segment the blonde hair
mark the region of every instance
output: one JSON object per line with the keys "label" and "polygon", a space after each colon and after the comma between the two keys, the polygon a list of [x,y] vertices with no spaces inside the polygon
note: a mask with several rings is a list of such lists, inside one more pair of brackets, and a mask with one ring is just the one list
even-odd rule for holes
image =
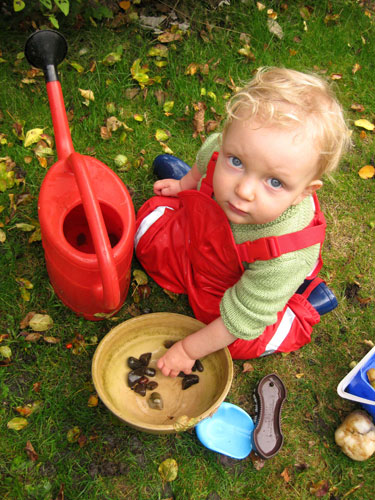
{"label": "blonde hair", "polygon": [[327,82],[315,75],[283,68],[265,67],[258,69],[253,79],[233,96],[227,104],[227,111],[228,115],[224,127],[223,136],[233,119],[247,120],[255,118],[264,126],[275,125],[295,127],[310,123],[314,134],[312,138],[320,152],[317,168],[317,174],[320,178],[325,173],[332,172],[337,166],[343,153],[347,150],[350,144],[350,132],[346,124],[342,108]]}

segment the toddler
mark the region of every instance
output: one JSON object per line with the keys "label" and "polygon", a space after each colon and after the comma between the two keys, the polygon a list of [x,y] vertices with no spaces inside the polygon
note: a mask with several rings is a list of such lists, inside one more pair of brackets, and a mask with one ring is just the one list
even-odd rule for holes
{"label": "toddler", "polygon": [[[150,276],[162,287],[176,293],[187,293],[194,315],[207,325],[173,345],[158,361],[158,367],[164,375],[175,377],[181,371],[189,374],[196,360],[227,346],[234,359],[247,359],[279,351],[287,352],[295,350],[310,341],[312,327],[321,317],[306,299],[310,290],[322,282],[316,277],[322,265],[320,254],[325,232],[325,222],[315,193],[322,185],[321,176],[335,168],[349,141],[349,134],[341,108],[328,85],[317,76],[280,68],[261,68],[247,85],[233,96],[227,106],[228,115],[222,132],[210,135],[199,151],[194,165],[182,179],[162,179],[153,184],[156,195],[143,205],[137,215],[135,243],[137,258]],[[299,286],[305,282],[305,290]]]}

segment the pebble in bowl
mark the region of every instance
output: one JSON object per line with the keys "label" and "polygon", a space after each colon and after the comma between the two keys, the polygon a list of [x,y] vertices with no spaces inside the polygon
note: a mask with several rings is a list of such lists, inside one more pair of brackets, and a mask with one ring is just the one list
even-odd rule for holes
{"label": "pebble in bowl", "polygon": [[[166,350],[165,344],[171,341],[177,341],[203,327],[203,323],[191,317],[173,313],[152,313],[133,318],[120,324],[111,330],[100,342],[95,352],[92,363],[92,372],[93,382],[99,397],[106,407],[120,419],[133,428],[149,433],[160,434],[172,433],[189,428],[215,412],[228,394],[233,376],[233,365],[229,350],[226,348],[202,358],[203,371],[198,373],[200,382],[182,391],[182,377],[165,377],[156,367],[156,363]],[[157,382],[158,386],[155,390],[161,395],[163,402],[163,409],[154,409],[149,406],[148,399],[152,391],[147,391],[146,396],[138,395],[128,384],[128,374],[131,370],[127,363],[129,357],[139,358],[144,353],[152,353],[148,367],[156,369],[156,375],[149,380]]]}

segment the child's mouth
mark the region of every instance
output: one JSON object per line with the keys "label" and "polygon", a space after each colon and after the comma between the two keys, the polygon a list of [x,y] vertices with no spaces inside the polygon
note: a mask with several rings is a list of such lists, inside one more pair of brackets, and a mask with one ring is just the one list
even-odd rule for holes
{"label": "child's mouth", "polygon": [[248,213],[239,209],[233,205],[229,202],[228,201],[228,205],[231,211],[239,215],[244,216],[248,215]]}

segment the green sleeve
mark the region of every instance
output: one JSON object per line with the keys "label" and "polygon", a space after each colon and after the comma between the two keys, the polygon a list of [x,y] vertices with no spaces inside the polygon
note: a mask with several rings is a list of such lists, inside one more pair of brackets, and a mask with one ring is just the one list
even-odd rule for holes
{"label": "green sleeve", "polygon": [[319,255],[319,244],[305,249],[287,254],[271,261],[258,261],[249,265],[237,283],[226,291],[220,304],[221,316],[229,332],[238,338],[249,340],[260,336],[266,327],[275,323],[277,319],[277,313],[282,310],[289,299],[303,282],[305,278],[313,269]]}
{"label": "green sleeve", "polygon": [[197,154],[196,159],[196,164],[200,173],[203,175],[206,173],[207,165],[212,155],[215,151],[219,151],[221,144],[221,133],[214,133],[209,136],[202,145]]}

